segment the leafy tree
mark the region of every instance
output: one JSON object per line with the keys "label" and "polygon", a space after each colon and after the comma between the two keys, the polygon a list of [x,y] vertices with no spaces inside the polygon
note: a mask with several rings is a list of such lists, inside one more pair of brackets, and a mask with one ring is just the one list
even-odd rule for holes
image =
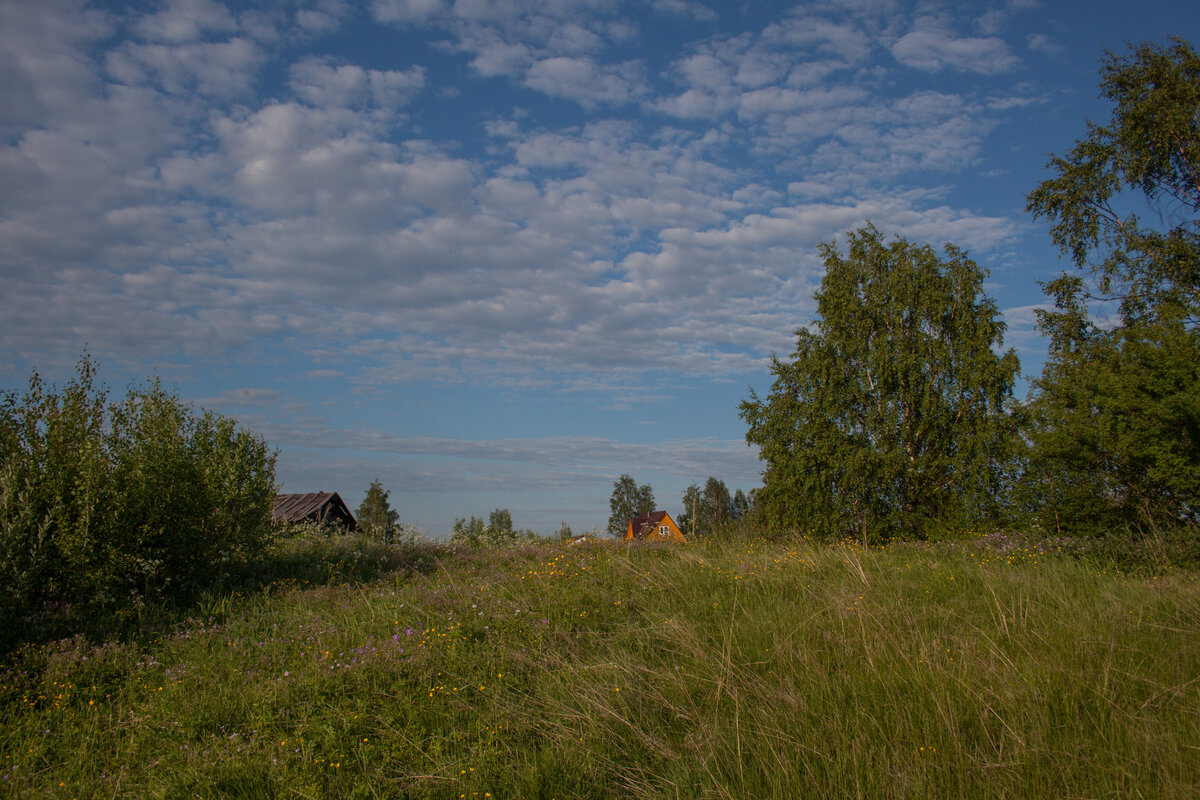
{"label": "leafy tree", "polygon": [[374,479],[370,484],[363,501],[356,513],[357,520],[360,530],[372,537],[390,541],[396,528],[398,520],[398,512],[391,508],[388,500],[390,492],[383,489],[381,482]]}
{"label": "leafy tree", "polygon": [[765,465],[763,486],[756,494],[756,508],[771,527],[831,537],[852,534],[866,542],[897,536],[919,536],[933,520],[965,521],[994,512],[1010,476],[1013,460],[1013,423],[1008,407],[1019,366],[1013,351],[999,354],[1004,328],[994,302],[983,294],[984,270],[957,248],[946,244],[943,259],[930,247],[898,239],[887,245],[874,225],[850,233],[848,255],[843,256],[833,242],[821,246],[826,272],[817,295],[819,319],[808,329],[797,330],[797,347],[790,362],[772,358],[773,387],[767,399],[752,393],[739,409],[748,426],[747,441],[758,446]]}
{"label": "leafy tree", "polygon": [[652,488],[649,484],[638,485],[630,475],[623,473],[615,483],[610,502],[611,514],[608,523],[607,531],[610,535],[620,537],[626,530],[629,519],[655,510],[655,500]]}
{"label": "leafy tree", "polygon": [[698,484],[691,484],[685,490],[682,497],[683,511],[679,516],[677,521],[680,529],[686,536],[694,536],[697,532],[697,523],[699,519],[699,512],[702,502],[701,498],[702,492]]}
{"label": "leafy tree", "polygon": [[476,547],[482,546],[485,542],[486,521],[473,515],[469,519],[461,518],[456,520],[452,529],[451,542],[455,544]]}
{"label": "leafy tree", "polygon": [[[1109,125],[1087,124],[1088,134],[1064,157],[1052,157],[1048,166],[1055,174],[1028,195],[1028,210],[1050,222],[1053,241],[1080,269],[1046,285],[1047,291],[1064,304],[1061,316],[1050,314],[1045,318],[1051,333],[1078,335],[1073,329],[1078,320],[1069,302],[1096,299],[1118,302],[1123,325],[1156,320],[1186,321],[1194,328],[1200,308],[1200,230],[1197,225],[1200,190],[1200,58],[1188,43],[1175,38],[1167,48],[1142,43],[1126,58],[1107,52],[1101,71],[1101,94],[1115,105]],[[1149,224],[1135,212],[1138,199],[1152,212]]]}
{"label": "leafy tree", "polygon": [[706,482],[704,491],[702,495],[702,505],[707,531],[711,533],[719,527],[728,524],[732,518],[732,502],[730,494],[724,482],[710,475]]}
{"label": "leafy tree", "polygon": [[489,530],[493,532],[492,535],[497,538],[505,538],[513,535],[513,524],[511,514],[508,509],[494,509],[489,516]]}
{"label": "leafy tree", "polygon": [[[472,515],[469,519],[457,519],[454,525],[451,538],[452,543],[476,547],[485,546],[492,547],[509,546],[516,543],[518,535],[513,528],[511,514],[507,509],[495,509],[490,513],[488,523]],[[523,531],[520,537],[526,540],[537,538],[528,531]]]}
{"label": "leafy tree", "polygon": [[[1054,174],[1028,195],[1028,210],[1050,222],[1052,239],[1075,266],[1043,287],[1054,299],[1054,310],[1040,314],[1040,327],[1050,337],[1049,358],[1031,401],[1032,461],[1026,484],[1048,523],[1101,530],[1196,521],[1200,488],[1200,358],[1200,118],[1200,58],[1188,43],[1173,38],[1168,46],[1141,44],[1122,57],[1108,52],[1101,68],[1101,95],[1114,104],[1108,125],[1087,124],[1087,135],[1064,157],[1053,157],[1048,165]],[[1100,325],[1091,316],[1099,308],[1116,312]]]}
{"label": "leafy tree", "polygon": [[35,371],[24,394],[0,392],[0,638],[16,631],[16,621],[36,607],[112,608],[148,600],[184,599],[222,577],[232,562],[257,557],[271,540],[270,513],[275,493],[275,454],[258,438],[229,418],[193,409],[155,381],[129,388],[123,400],[112,403],[96,379],[96,366],[86,354],[78,361],[76,377],[60,390],[47,386]]}
{"label": "leafy tree", "polygon": [[709,476],[702,491],[695,483],[688,487],[683,496],[684,510],[679,519],[680,528],[687,535],[708,536],[733,519],[733,504],[728,490],[723,481]]}
{"label": "leafy tree", "polygon": [[731,511],[734,521],[744,519],[750,512],[750,503],[747,497],[741,489],[736,489],[732,500]]}

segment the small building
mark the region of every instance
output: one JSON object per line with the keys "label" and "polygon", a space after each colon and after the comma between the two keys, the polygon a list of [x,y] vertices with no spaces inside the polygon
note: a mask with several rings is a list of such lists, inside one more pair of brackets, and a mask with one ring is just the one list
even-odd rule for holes
{"label": "small building", "polygon": [[666,511],[655,511],[629,519],[624,541],[640,541],[655,542],[660,541],[686,543],[687,539]]}
{"label": "small building", "polygon": [[336,492],[322,492],[291,494],[279,494],[275,497],[272,514],[272,521],[278,524],[297,524],[307,522],[343,528],[349,531],[357,531],[356,520],[344,502]]}

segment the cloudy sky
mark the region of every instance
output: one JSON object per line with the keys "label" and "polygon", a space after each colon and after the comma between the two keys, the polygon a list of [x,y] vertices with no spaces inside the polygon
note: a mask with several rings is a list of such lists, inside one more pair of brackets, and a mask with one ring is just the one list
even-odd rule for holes
{"label": "cloudy sky", "polygon": [[1096,99],[1097,65],[1105,50],[1174,34],[1200,41],[1200,5],[1176,0],[1009,0],[1002,2],[607,0],[302,0],[91,3],[80,0],[6,0],[0,4],[0,388],[21,389],[31,368],[62,381],[86,345],[114,390],[155,373],[195,404],[236,416],[279,449],[278,475],[285,491],[337,490],[356,508],[370,480],[381,479],[402,519],[438,536],[459,518],[507,506],[518,528],[603,527],[613,482],[622,472],[653,485],[662,507],[677,514],[683,488],[714,474],[733,488],[757,486],[760,467],[735,410],[750,388],[767,389],[769,354],[791,352],[794,329],[811,321],[821,270],[816,247],[871,219],[883,232],[937,245],[954,241],[992,272],[988,290],[1001,306],[1026,375],[1039,372],[1044,348],[1031,323],[1041,281],[1061,269],[1043,225],[1024,214],[1025,195],[1043,176],[1048,153],[1065,151],[1106,108]]}

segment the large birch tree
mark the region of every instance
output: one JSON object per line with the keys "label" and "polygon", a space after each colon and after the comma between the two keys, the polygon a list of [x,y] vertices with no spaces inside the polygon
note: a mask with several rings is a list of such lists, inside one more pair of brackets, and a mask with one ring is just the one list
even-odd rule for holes
{"label": "large birch tree", "polygon": [[947,244],[942,258],[932,248],[899,238],[887,243],[872,224],[851,233],[845,256],[832,241],[821,246],[826,272],[816,296],[819,316],[809,328],[797,331],[796,349],[789,361],[772,358],[773,387],[765,399],[754,393],[740,407],[748,426],[747,441],[758,446],[765,465],[763,487],[757,494],[757,508],[772,529],[831,537],[852,536],[866,543],[899,536],[922,536],[933,521],[963,523],[994,512],[1009,482],[1016,440],[1009,405],[1019,366],[1013,351],[999,352],[1005,327],[994,302],[982,292],[986,272],[958,248]]}

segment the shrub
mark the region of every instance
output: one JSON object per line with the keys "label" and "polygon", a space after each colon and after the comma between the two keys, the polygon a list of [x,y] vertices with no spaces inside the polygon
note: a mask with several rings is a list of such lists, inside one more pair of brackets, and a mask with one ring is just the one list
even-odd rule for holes
{"label": "shrub", "polygon": [[228,561],[256,556],[271,538],[270,511],[275,491],[274,454],[263,441],[230,419],[205,410],[198,413],[154,380],[142,386],[131,386],[122,402],[109,404],[106,390],[96,385],[96,367],[85,353],[74,377],[61,391],[45,385],[35,370],[23,397],[9,391],[0,397],[0,621],[9,623],[35,609],[61,605],[110,609],[145,601],[184,598],[218,577]]}

